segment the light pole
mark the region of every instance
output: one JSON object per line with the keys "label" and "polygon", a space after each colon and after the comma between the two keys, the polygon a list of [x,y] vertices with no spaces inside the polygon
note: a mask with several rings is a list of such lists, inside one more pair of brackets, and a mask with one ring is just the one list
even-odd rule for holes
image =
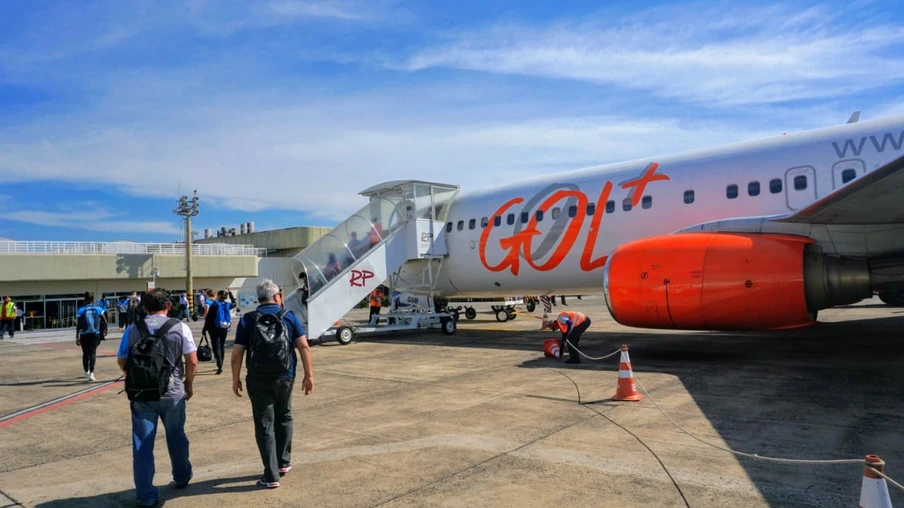
{"label": "light pole", "polygon": [[194,298],[193,291],[191,262],[192,258],[192,233],[191,218],[198,215],[199,211],[199,201],[196,189],[191,199],[184,195],[179,198],[178,207],[173,210],[174,213],[185,218],[185,224],[186,237],[185,241],[186,251],[186,292],[189,298],[189,311],[190,315],[194,313]]}

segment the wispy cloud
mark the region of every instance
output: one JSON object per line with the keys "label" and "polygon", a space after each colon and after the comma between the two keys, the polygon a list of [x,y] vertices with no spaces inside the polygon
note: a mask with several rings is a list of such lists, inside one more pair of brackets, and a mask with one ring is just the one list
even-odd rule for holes
{"label": "wispy cloud", "polygon": [[837,97],[899,82],[904,76],[904,27],[888,20],[888,12],[870,8],[870,2],[858,2],[847,7],[827,6],[802,10],[789,5],[742,7],[732,4],[701,4],[654,8],[630,17],[615,17],[615,22],[604,14],[585,19],[536,24],[501,24],[450,35],[447,41],[426,49],[419,49],[400,62],[388,63],[392,67],[412,71],[434,68],[452,68],[605,84],[622,88],[648,91],[658,96],[721,105],[756,104]]}
{"label": "wispy cloud", "polygon": [[36,225],[68,228],[102,232],[115,232],[149,234],[159,234],[176,235],[180,233],[179,228],[172,223],[162,222],[121,220],[126,214],[115,214],[103,211],[74,213],[70,212],[55,212],[28,210],[13,211],[5,212],[2,219]]}

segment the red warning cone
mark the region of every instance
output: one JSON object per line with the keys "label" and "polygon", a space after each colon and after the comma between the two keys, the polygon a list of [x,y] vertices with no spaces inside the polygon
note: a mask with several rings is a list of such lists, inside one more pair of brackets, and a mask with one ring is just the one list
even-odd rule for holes
{"label": "red warning cone", "polygon": [[557,338],[553,338],[544,340],[544,355],[547,357],[557,358],[557,359],[561,357],[561,340]]}
{"label": "red warning cone", "polygon": [[620,401],[640,401],[643,396],[637,392],[635,381],[628,352],[628,346],[623,344],[621,350],[621,355],[619,367],[619,374],[617,390],[616,394],[613,396],[613,400]]}
{"label": "red warning cone", "polygon": [[886,480],[880,476],[873,470],[877,470],[884,473],[884,467],[885,463],[878,455],[867,455],[865,459],[866,463],[864,470],[859,504],[859,508],[892,508],[892,506]]}

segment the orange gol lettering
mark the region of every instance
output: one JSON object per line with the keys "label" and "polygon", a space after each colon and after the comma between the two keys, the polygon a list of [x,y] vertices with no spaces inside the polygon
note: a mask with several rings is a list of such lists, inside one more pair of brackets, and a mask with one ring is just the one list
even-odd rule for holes
{"label": "orange gol lettering", "polygon": [[[573,185],[568,185],[573,188],[555,190],[533,212],[525,228],[510,235],[498,240],[500,248],[505,252],[504,258],[497,264],[491,266],[486,253],[497,217],[501,217],[513,207],[525,201],[524,197],[517,197],[508,201],[495,211],[480,236],[479,253],[480,261],[486,269],[492,272],[500,272],[510,269],[512,274],[518,276],[520,269],[520,258],[523,257],[529,266],[538,271],[545,272],[553,270],[560,265],[571,252],[582,230],[587,213],[588,197]],[[580,267],[582,271],[588,272],[604,266],[609,256],[604,256],[594,259],[594,250],[600,231],[606,204],[610,199],[614,186],[611,181],[607,181],[601,190],[597,202],[598,208],[591,221],[580,258]],[[537,212],[548,213],[555,204],[564,200],[575,200],[578,213],[572,216],[564,228],[545,233],[538,230]],[[667,181],[671,178],[664,174],[655,174],[660,165],[654,161],[648,165],[638,177],[621,183],[621,189],[630,189],[629,197],[634,207],[638,205],[648,184],[657,181]],[[559,240],[548,259],[540,265],[534,259],[533,244],[538,236],[547,236],[551,234],[556,235],[554,240],[547,239],[545,246],[541,244],[539,256],[545,256],[551,242]],[[553,186],[536,194],[527,205],[531,208],[545,193],[554,190]],[[525,208],[521,213],[532,212]]]}

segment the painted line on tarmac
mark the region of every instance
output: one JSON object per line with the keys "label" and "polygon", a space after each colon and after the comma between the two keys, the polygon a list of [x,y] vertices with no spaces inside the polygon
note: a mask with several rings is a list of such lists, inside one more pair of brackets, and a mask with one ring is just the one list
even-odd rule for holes
{"label": "painted line on tarmac", "polygon": [[116,387],[124,382],[122,378],[115,380],[106,382],[99,385],[91,386],[68,395],[65,395],[37,405],[17,411],[13,413],[0,417],[0,428],[5,427],[37,415],[75,402]]}

